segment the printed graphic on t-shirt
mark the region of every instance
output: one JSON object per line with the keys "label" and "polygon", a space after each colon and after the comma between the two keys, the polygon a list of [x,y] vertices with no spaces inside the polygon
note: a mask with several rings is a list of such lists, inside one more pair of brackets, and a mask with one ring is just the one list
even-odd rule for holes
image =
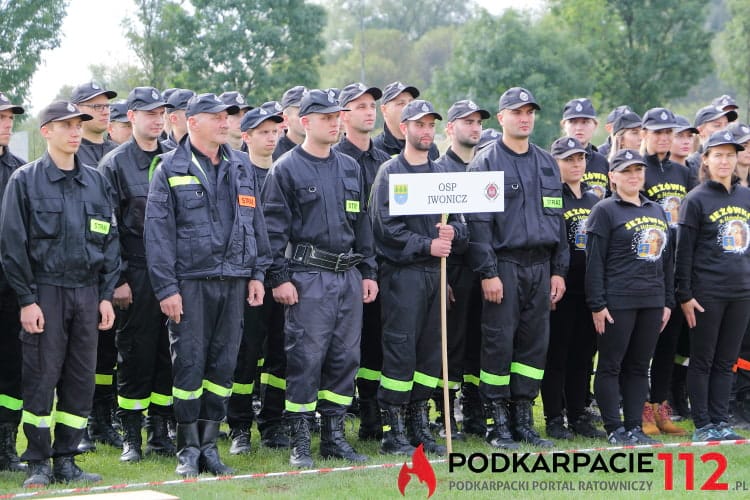
{"label": "printed graphic on t-shirt", "polygon": [[598,198],[602,199],[606,194],[608,183],[608,178],[605,174],[597,172],[585,172],[581,181],[587,184],[590,192],[594,193]]}
{"label": "printed graphic on t-shirt", "polygon": [[634,231],[632,243],[632,247],[638,259],[642,260],[655,261],[659,260],[666,246],[667,240],[667,226],[663,220],[655,217],[638,217],[626,223],[625,228]]}
{"label": "printed graphic on t-shirt", "polygon": [[678,226],[678,218],[679,210],[682,200],[687,192],[684,185],[673,183],[662,183],[653,186],[647,189],[646,193],[649,198],[658,202],[664,211],[669,226],[674,227]]}
{"label": "printed graphic on t-shirt", "polygon": [[724,252],[729,253],[744,254],[748,247],[750,232],[748,225],[748,219],[750,219],[750,212],[740,207],[732,206],[728,206],[715,211],[709,215],[709,221],[718,223],[717,244],[721,247]]}
{"label": "printed graphic on t-shirt", "polygon": [[586,223],[591,210],[588,208],[574,208],[564,212],[563,216],[566,221],[566,224],[568,228],[568,238],[573,247],[578,251],[584,251],[586,247],[587,237]]}

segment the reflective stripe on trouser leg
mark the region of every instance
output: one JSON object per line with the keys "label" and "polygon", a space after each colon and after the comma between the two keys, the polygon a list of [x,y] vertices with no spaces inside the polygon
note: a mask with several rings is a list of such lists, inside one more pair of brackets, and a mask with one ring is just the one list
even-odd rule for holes
{"label": "reflective stripe on trouser leg", "polygon": [[22,387],[21,383],[22,363],[21,343],[19,339],[19,332],[21,331],[19,306],[16,294],[10,286],[0,293],[0,335],[0,391],[0,422],[19,424],[21,418],[22,398]]}
{"label": "reflective stripe on trouser leg", "polygon": [[258,428],[262,433],[268,428],[277,425],[282,419],[285,402],[286,377],[286,354],[284,350],[284,306],[274,301],[271,289],[266,289],[264,300],[264,305],[269,307],[268,330],[266,339],[263,371],[261,375],[261,394],[262,402],[261,409],[256,419]]}
{"label": "reflective stripe on trouser leg", "polygon": [[383,359],[382,348],[382,329],[380,296],[378,295],[373,303],[363,304],[363,312],[362,333],[360,343],[360,366],[357,374],[356,383],[358,395],[363,400],[376,399]]}

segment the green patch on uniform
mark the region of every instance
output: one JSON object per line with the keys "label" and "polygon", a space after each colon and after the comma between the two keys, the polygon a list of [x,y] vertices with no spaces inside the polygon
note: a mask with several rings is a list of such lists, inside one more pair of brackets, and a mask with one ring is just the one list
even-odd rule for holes
{"label": "green patch on uniform", "polygon": [[346,200],[346,203],[345,208],[346,212],[350,212],[359,213],[360,211],[360,202],[356,200]]}
{"label": "green patch on uniform", "polygon": [[92,218],[90,221],[90,231],[94,233],[104,234],[108,234],[110,230],[110,223],[108,222]]}
{"label": "green patch on uniform", "polygon": [[543,208],[563,208],[563,202],[561,197],[543,197]]}

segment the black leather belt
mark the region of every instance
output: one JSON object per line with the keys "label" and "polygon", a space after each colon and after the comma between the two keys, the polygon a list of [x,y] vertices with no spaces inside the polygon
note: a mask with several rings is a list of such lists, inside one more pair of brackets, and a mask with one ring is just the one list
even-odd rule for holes
{"label": "black leather belt", "polygon": [[358,265],[363,259],[363,255],[355,253],[351,251],[344,253],[334,253],[319,249],[308,243],[302,243],[295,246],[292,256],[292,261],[298,263],[336,272],[344,272]]}

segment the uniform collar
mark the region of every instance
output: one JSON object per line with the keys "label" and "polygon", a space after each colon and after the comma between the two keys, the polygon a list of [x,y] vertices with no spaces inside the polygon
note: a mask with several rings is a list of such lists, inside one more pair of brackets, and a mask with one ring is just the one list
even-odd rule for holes
{"label": "uniform collar", "polygon": [[[611,196],[617,203],[625,205],[636,206],[632,203],[622,199],[616,191],[614,191]],[[641,203],[641,206],[649,205],[654,203],[644,196],[642,192],[639,192],[639,199]]]}
{"label": "uniform collar", "polygon": [[450,145],[446,151],[445,155],[452,159],[455,162],[461,165],[466,166],[468,165],[468,162],[464,162],[452,149]]}
{"label": "uniform collar", "polygon": [[[57,166],[46,151],[41,159],[45,172],[50,182],[59,182],[67,177],[64,171],[57,167]],[[78,183],[84,186],[88,185],[82,173],[82,167],[76,154],[74,158],[76,172],[73,177]]]}

